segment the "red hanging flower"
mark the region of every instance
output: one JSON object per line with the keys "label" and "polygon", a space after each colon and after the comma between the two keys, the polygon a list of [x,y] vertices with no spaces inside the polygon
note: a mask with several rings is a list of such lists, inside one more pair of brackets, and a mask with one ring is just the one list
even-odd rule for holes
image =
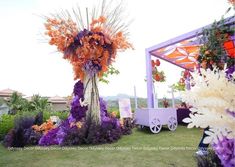
{"label": "red hanging flower", "polygon": [[165,80],[165,75],[163,71],[159,71],[157,67],[160,66],[160,60],[158,59],[154,60],[156,61],[152,60],[151,59],[152,71],[152,79],[155,81],[160,82],[164,82]]}
{"label": "red hanging flower", "polygon": [[185,70],[183,74],[183,77],[186,78],[191,75],[189,71],[187,70]]}
{"label": "red hanging flower", "polygon": [[155,63],[154,60],[151,60],[152,69],[153,68],[155,67]]}
{"label": "red hanging flower", "polygon": [[155,79],[156,81],[160,81],[161,79],[160,75],[159,74],[155,74]]}
{"label": "red hanging flower", "polygon": [[158,58],[155,63],[157,65],[155,66],[160,66],[160,62]]}
{"label": "red hanging flower", "polygon": [[234,41],[230,40],[226,41],[225,41],[223,45],[225,50],[226,50],[227,53],[229,57],[234,58],[235,58],[235,50]]}
{"label": "red hanging flower", "polygon": [[180,83],[181,84],[185,84],[185,79],[184,78],[180,78],[179,84]]}
{"label": "red hanging flower", "polygon": [[160,60],[158,59],[155,60],[157,61],[151,60],[152,67],[154,68],[156,66],[160,66]]}

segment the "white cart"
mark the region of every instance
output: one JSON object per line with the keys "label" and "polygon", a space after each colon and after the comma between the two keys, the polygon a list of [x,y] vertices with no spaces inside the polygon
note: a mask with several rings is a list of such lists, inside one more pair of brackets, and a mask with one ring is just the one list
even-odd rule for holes
{"label": "white cart", "polygon": [[174,108],[159,108],[155,109],[136,109],[135,114],[135,120],[137,125],[141,125],[139,126],[142,127],[146,126],[150,128],[151,132],[155,133],[159,133],[163,125],[167,125],[169,130],[173,131],[176,130],[178,124],[177,119],[176,109]]}

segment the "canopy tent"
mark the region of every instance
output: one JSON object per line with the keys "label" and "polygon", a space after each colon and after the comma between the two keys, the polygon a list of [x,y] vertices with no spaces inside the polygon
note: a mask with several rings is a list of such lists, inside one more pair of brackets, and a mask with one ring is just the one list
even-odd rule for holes
{"label": "canopy tent", "polygon": [[[152,74],[151,57],[154,56],[158,58],[166,61],[172,64],[180,67],[187,70],[192,71],[196,68],[198,68],[198,65],[197,58],[199,54],[199,49],[201,45],[204,45],[199,40],[202,35],[203,30],[211,27],[211,23],[210,25],[205,26],[195,30],[166,41],[145,49],[146,59],[147,86],[148,108],[153,108],[154,106],[154,97],[152,88],[153,88],[152,78]],[[225,20],[225,24],[228,25],[235,25],[235,16],[233,16],[226,19]],[[235,41],[235,35],[233,35],[232,39],[234,43]]]}
{"label": "canopy tent", "polygon": [[194,39],[185,40],[181,42],[175,44],[159,49],[154,50],[150,52],[151,54],[157,57],[174,64],[180,67],[185,69],[189,69],[190,71],[194,70],[192,69],[197,66],[197,60],[200,44],[197,38],[192,38]]}

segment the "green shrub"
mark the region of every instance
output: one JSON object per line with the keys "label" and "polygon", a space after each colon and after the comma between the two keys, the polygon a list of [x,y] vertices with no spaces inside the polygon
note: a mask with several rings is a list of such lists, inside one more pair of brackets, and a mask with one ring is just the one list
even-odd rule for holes
{"label": "green shrub", "polygon": [[38,112],[37,112],[23,111],[18,113],[14,116],[17,117],[35,117],[36,116]]}
{"label": "green shrub", "polygon": [[9,115],[5,114],[1,116],[0,121],[0,140],[3,140],[5,136],[9,131],[11,129],[14,127],[14,122],[15,116],[13,115]]}
{"label": "green shrub", "polygon": [[60,111],[54,112],[56,111],[52,112],[44,111],[43,114],[43,122],[44,122],[50,118],[50,116],[57,116],[62,120],[64,120],[68,117],[69,113],[70,112],[58,112]]}
{"label": "green shrub", "polygon": [[120,112],[118,110],[116,117],[119,118],[120,118]]}
{"label": "green shrub", "polygon": [[[23,112],[20,112],[15,115],[9,115],[5,114],[0,117],[0,140],[3,140],[5,136],[14,126],[14,120],[23,117],[34,117],[39,113],[37,112],[21,111]],[[44,122],[50,118],[50,116],[58,116],[61,120],[65,120],[68,117],[69,113],[70,112],[58,112],[52,111],[54,112],[44,111],[43,114],[43,122]]]}
{"label": "green shrub", "polygon": [[107,111],[108,111],[108,113],[112,114],[110,113],[115,112],[116,113],[116,117],[119,118],[120,118],[120,113],[118,108],[114,107],[109,107]]}
{"label": "green shrub", "polygon": [[9,115],[5,114],[0,117],[0,140],[3,140],[5,136],[10,130],[10,129],[14,128],[14,123],[15,119],[17,119],[23,117],[34,117],[36,116],[38,112],[31,112],[27,111],[24,111],[20,112],[16,113],[18,114],[13,115]]}

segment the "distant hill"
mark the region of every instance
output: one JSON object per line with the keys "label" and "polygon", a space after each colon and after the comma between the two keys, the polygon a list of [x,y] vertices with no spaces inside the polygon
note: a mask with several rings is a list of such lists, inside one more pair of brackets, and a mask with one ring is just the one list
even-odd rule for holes
{"label": "distant hill", "polygon": [[135,97],[125,94],[118,94],[115,96],[108,96],[102,97],[103,99],[107,101],[112,100],[118,100],[120,98],[133,98]]}
{"label": "distant hill", "polygon": [[[132,96],[130,96],[126,94],[119,94],[115,96],[113,96],[101,97],[107,102],[107,106],[109,111],[113,111],[113,110],[117,111],[119,110],[118,99],[121,98],[130,98],[131,102],[131,107],[134,112],[135,108],[135,98]],[[147,108],[147,98],[143,98],[139,97],[137,98],[138,108]],[[162,102],[163,99],[158,99],[159,103],[160,104],[158,104],[160,108],[163,107]],[[178,105],[181,103],[181,100],[177,99],[175,99],[175,104]],[[172,100],[168,98],[167,99],[167,100],[170,106],[172,106]]]}

